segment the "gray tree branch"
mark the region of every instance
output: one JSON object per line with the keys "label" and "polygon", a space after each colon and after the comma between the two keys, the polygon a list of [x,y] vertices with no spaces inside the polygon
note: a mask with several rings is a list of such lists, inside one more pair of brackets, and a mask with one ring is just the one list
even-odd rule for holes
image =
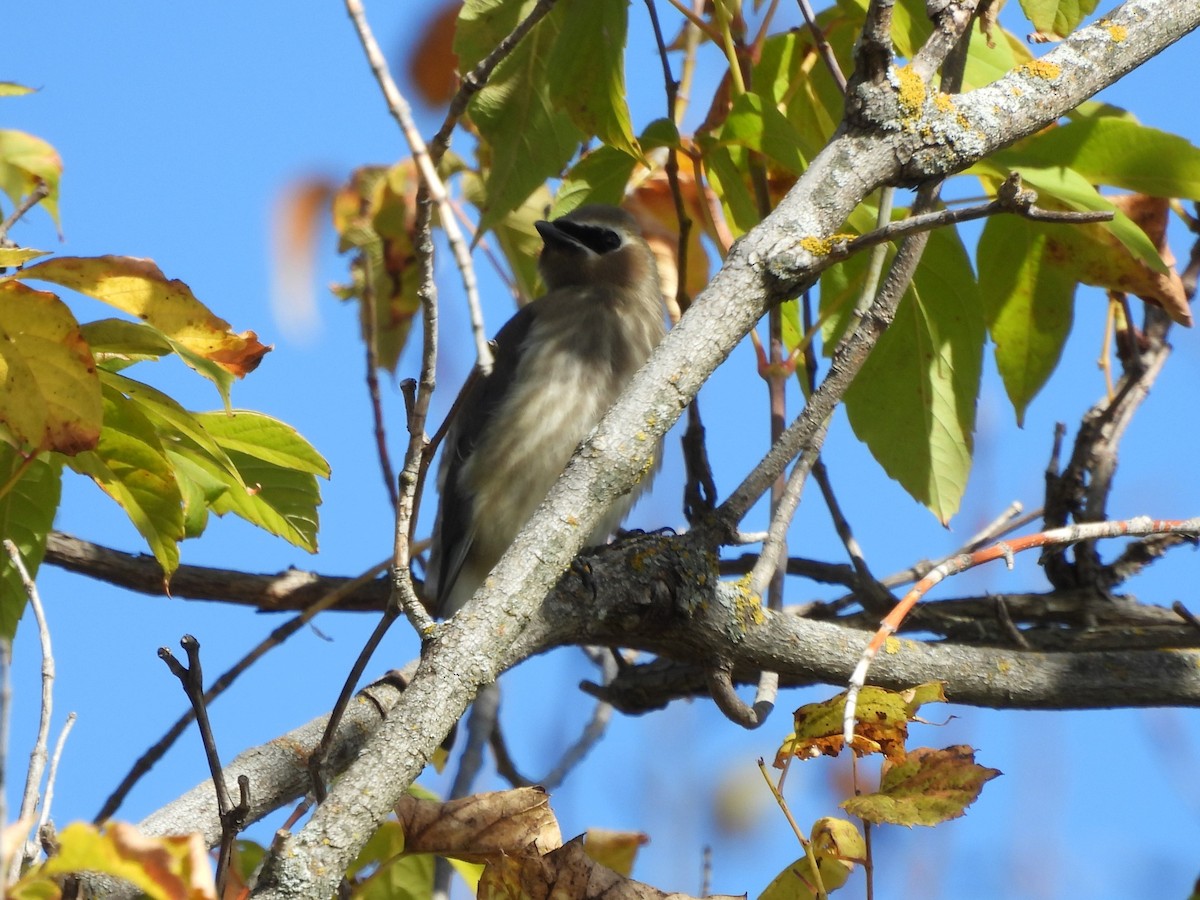
{"label": "gray tree branch", "polygon": [[[879,82],[857,84],[852,102],[859,112],[852,127],[843,127],[771,215],[732,248],[727,261],[588,440],[476,598],[430,641],[417,673],[400,701],[301,832],[282,837],[268,860],[257,896],[273,898],[332,895],[341,873],[386,816],[480,687],[526,656],[543,649],[553,633],[539,607],[613,497],[627,493],[650,468],[656,440],[672,425],[703,383],[768,308],[811,284],[827,263],[817,250],[870,191],[885,184],[913,184],[957,171],[1048,124],[1200,25],[1200,0],[1130,0],[1101,22],[1075,33],[1040,60],[938,108],[929,93],[918,107],[907,94],[903,102],[891,68]],[[1047,664],[1028,674],[1046,691],[1071,680],[1088,696],[1115,660],[1070,653],[1057,667]],[[1156,702],[1183,702],[1196,693],[1197,661],[1184,652],[1159,658],[1145,677],[1168,671],[1174,676]],[[916,644],[890,659],[880,676],[910,683],[914,662],[954,664],[944,648]],[[829,411],[816,410],[788,430],[771,453],[781,469],[805,446]],[[838,650],[829,625],[810,623],[794,634],[793,653],[805,659]],[[983,695],[1001,662],[1025,671],[1020,661],[975,659],[958,690],[962,699]],[[772,658],[757,659],[755,667],[779,671],[784,663],[776,642]],[[713,541],[701,533],[693,555],[711,561]],[[758,628],[745,630],[737,646],[757,647]],[[848,675],[854,649],[842,646],[838,664]],[[746,615],[762,615],[756,598],[744,598]],[[1141,675],[1123,681],[1127,694],[1135,695]]]}

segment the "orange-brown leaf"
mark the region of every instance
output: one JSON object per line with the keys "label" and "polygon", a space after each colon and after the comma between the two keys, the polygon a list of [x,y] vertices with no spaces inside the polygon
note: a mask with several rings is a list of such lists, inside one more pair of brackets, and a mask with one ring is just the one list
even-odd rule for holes
{"label": "orange-brown leaf", "polygon": [[[424,30],[419,34],[409,60],[409,76],[419,95],[429,106],[443,106],[452,98],[458,83],[457,71],[459,59],[452,49],[458,17],[462,4],[457,0],[447,0],[436,13],[427,20]],[[410,43],[410,35],[404,35],[406,44]]]}
{"label": "orange-brown leaf", "polygon": [[894,764],[886,762],[879,792],[855,797],[841,804],[847,811],[871,822],[931,826],[963,815],[966,809],[978,796],[984,784],[1002,773],[998,770],[980,766],[974,762],[974,749],[965,745],[958,745],[942,749],[920,748],[912,750],[904,760]]}
{"label": "orange-brown leaf", "polygon": [[1168,270],[1166,274],[1149,272],[1154,291],[1148,295],[1137,294],[1142,300],[1160,305],[1174,321],[1186,326],[1192,326],[1192,317],[1183,283],[1175,267],[1176,260],[1169,246],[1166,235],[1170,212],[1170,201],[1165,198],[1152,197],[1144,194],[1131,194],[1113,198],[1112,202],[1145,231],[1159,253]]}

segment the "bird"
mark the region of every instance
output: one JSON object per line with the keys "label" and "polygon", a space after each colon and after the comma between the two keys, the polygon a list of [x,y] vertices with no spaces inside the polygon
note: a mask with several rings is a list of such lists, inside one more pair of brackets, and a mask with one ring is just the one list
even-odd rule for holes
{"label": "bird", "polygon": [[[655,257],[632,216],[617,206],[584,205],[556,219],[534,223],[544,245],[537,265],[547,292],[520,309],[495,335],[493,367],[488,375],[476,370],[465,384],[452,411],[437,479],[440,495],[425,580],[425,600],[434,615],[448,619],[476,592],[561,474],[579,443],[590,433],[664,335],[664,310]],[[599,545],[616,529],[650,479],[651,472],[634,491],[618,499],[591,534],[590,544]]]}

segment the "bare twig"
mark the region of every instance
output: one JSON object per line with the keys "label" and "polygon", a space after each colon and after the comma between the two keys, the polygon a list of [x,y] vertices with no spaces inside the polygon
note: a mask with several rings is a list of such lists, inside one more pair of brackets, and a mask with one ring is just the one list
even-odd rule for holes
{"label": "bare twig", "polygon": [[235,805],[231,799],[208,716],[204,696],[203,677],[200,659],[200,644],[193,635],[184,635],[180,642],[188,657],[188,666],[183,666],[166,646],[159,648],[158,655],[179,680],[190,702],[192,703],[216,794],[221,825],[221,837],[216,876],[218,893],[223,894],[232,858],[234,840],[245,825],[250,806],[247,779],[243,776],[239,778],[239,802]]}
{"label": "bare twig", "polygon": [[314,794],[318,804],[324,801],[326,794],[324,775],[324,766],[347,706],[367,664],[388,630],[399,614],[399,606],[390,603],[360,653],[345,681],[328,719],[322,738],[307,761]]}
{"label": "bare twig", "polygon": [[1181,602],[1177,600],[1173,602],[1172,609],[1177,615],[1194,628],[1200,630],[1200,620]]}
{"label": "bare twig", "polygon": [[[41,700],[37,735],[31,752],[21,804],[17,820],[32,822],[37,807],[41,782],[48,758],[49,732],[53,706],[53,685],[55,678],[55,664],[48,625],[38,590],[26,567],[16,544],[6,538],[2,544],[22,581],[27,598],[36,620],[41,652]],[[22,853],[15,853],[8,869],[8,879],[13,882],[19,877],[22,867],[37,851],[37,844],[27,841]]]}
{"label": "bare twig", "polygon": [[440,161],[449,146],[453,131],[475,93],[484,87],[496,66],[511,53],[528,32],[550,12],[556,0],[540,0],[510,34],[500,41],[492,51],[469,72],[462,76],[460,87],[452,99],[445,119],[439,131],[429,143],[429,152],[435,164]]}
{"label": "bare twig", "polygon": [[774,707],[774,700],[757,700],[753,706],[748,705],[738,697],[732,683],[731,670],[726,666],[706,667],[706,678],[711,696],[718,709],[731,721],[748,729],[753,729],[762,725]]}
{"label": "bare twig", "polygon": [[[428,199],[418,203],[418,240],[416,247],[421,276],[419,291],[425,311],[421,369],[416,395],[408,406],[407,418],[409,440],[400,477],[400,499],[396,513],[393,550],[392,591],[389,600],[389,611],[397,606],[404,612],[409,622],[423,639],[432,634],[433,622],[417,596],[411,575],[412,549],[420,505],[427,473],[445,424],[432,441],[427,440],[425,430],[429,407],[436,384],[436,366],[438,333],[437,292],[433,266],[433,248],[429,226],[431,209]],[[447,416],[447,424],[455,410]],[[480,369],[474,377],[480,377]]]}
{"label": "bare twig", "polygon": [[[388,564],[383,561],[354,579],[347,579],[308,607],[304,612],[278,627],[236,663],[218,677],[204,695],[204,704],[209,705],[235,682],[239,676],[261,657],[295,633],[320,612],[338,605],[345,597],[353,594],[365,584],[372,581]],[[107,799],[93,821],[100,823],[112,817],[135,785],[163,756],[194,719],[194,711],[189,711],[179,718],[158,741],[143,753]]]}
{"label": "bare twig", "polygon": [[37,833],[41,834],[42,830],[49,822],[58,768],[65,746],[66,741],[77,719],[77,713],[71,712],[67,717],[51,755],[41,813],[38,824]]}
{"label": "bare twig", "polygon": [[842,71],[831,46],[828,42],[823,31],[817,23],[815,14],[808,0],[797,0],[802,15],[813,36],[823,60],[843,95],[847,92],[847,79]]}
{"label": "bare twig", "polygon": [[[688,244],[692,222],[687,213],[679,180],[678,149],[672,145],[669,149],[665,169],[674,203],[679,231],[677,243],[675,309],[680,315],[690,303],[686,283]],[[653,29],[663,73],[668,119],[677,123],[679,82],[674,79],[667,54],[667,50],[654,0],[646,0],[646,5]]]}
{"label": "bare twig", "polygon": [[9,231],[25,214],[49,195],[51,189],[45,182],[40,180],[34,189],[17,204],[12,212],[0,225],[0,245],[8,240],[7,236]]}
{"label": "bare twig", "polygon": [[373,430],[380,467],[391,506],[394,512],[398,505],[397,486],[389,452],[378,376],[377,319],[376,297],[373,278],[367,276],[363,281],[362,299],[364,306],[363,318],[366,367],[366,382],[372,410]]}
{"label": "bare twig", "polygon": [[[518,771],[511,757],[499,727],[493,732],[491,745],[496,759],[497,771],[514,786],[542,785],[548,791],[554,791],[598,743],[605,733],[612,716],[613,708],[607,701],[599,700],[595,705],[587,723],[576,740],[565,750],[554,767],[541,778],[528,779]],[[603,650],[592,658],[601,667],[600,686],[589,683],[582,684],[581,689],[603,690],[616,676],[618,670],[615,656],[605,648],[597,648]]]}
{"label": "bare twig", "polygon": [[440,220],[460,272],[467,298],[476,348],[477,368],[489,374],[494,362],[484,326],[475,274],[468,247],[458,226],[448,194],[412,117],[410,106],[401,93],[391,75],[385,58],[366,20],[361,0],[345,0],[345,5],[357,32],[371,69],[382,91],[389,110],[399,125],[412,153],[424,184],[439,210]]}

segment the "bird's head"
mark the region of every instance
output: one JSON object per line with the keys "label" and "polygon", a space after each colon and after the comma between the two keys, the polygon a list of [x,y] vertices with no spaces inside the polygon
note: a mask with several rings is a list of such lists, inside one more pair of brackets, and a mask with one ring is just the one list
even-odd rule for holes
{"label": "bird's head", "polygon": [[657,286],[657,271],[653,254],[641,235],[640,229],[632,216],[620,208],[604,205],[586,205],[552,221],[539,221],[534,224],[545,245],[539,261],[539,269],[549,290],[575,285],[609,284],[618,287],[637,287],[646,284],[650,278]]}

